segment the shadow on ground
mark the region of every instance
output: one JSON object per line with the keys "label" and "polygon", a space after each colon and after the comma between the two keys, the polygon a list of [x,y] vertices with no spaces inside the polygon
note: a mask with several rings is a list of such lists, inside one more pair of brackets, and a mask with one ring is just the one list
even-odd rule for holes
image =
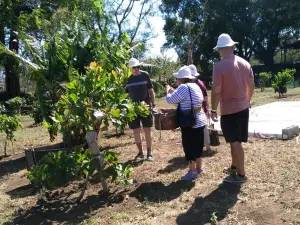
{"label": "shadow on ground", "polygon": [[236,203],[238,199],[238,194],[240,193],[241,185],[223,183],[219,185],[217,189],[208,195],[204,197],[200,197],[196,198],[192,206],[186,213],[179,215],[176,221],[178,225],[195,224],[205,224],[213,222],[210,219],[213,213],[215,212],[217,217],[216,221],[220,221],[224,219],[228,213],[229,209],[233,207]]}
{"label": "shadow on ground", "polygon": [[134,197],[137,199],[141,202],[147,201],[150,202],[156,202],[156,203],[160,202],[169,201],[173,200],[177,198],[184,192],[189,191],[195,186],[195,182],[191,181],[177,181],[166,185],[161,182],[156,182],[144,183],[140,185],[137,189],[130,193],[130,197]]}
{"label": "shadow on ground", "polygon": [[102,151],[106,150],[110,150],[115,149],[120,147],[124,147],[128,145],[132,144],[132,142],[126,142],[124,143],[120,143],[116,145],[112,145],[100,146],[100,150]]}
{"label": "shadow on ground", "polygon": [[53,224],[53,222],[61,223],[65,223],[67,221],[72,222],[72,224],[79,224],[96,213],[99,209],[119,203],[123,201],[125,197],[122,193],[112,193],[99,196],[100,195],[93,195],[89,196],[85,199],[79,204],[71,203],[68,201],[63,201],[62,199],[58,199],[49,203],[41,199],[37,202],[35,206],[28,210],[19,212],[13,220],[14,221],[4,224],[7,225],[20,224],[25,225],[42,224],[44,225]]}
{"label": "shadow on ground", "polygon": [[7,192],[5,193],[11,196],[13,198],[22,198],[35,195],[37,191],[36,190],[33,185],[29,184],[28,184],[21,186]]}
{"label": "shadow on ground", "polygon": [[207,150],[203,152],[203,158],[207,158],[212,157],[218,153],[217,151],[211,150]]}
{"label": "shadow on ground", "polygon": [[[158,170],[157,174],[158,173],[161,174],[165,174],[174,172],[175,171],[184,169],[188,167],[188,163],[186,159],[183,157],[177,157],[168,161],[169,165],[167,166],[163,169]],[[215,151],[209,150],[211,151],[205,151],[203,152],[203,156],[204,158],[209,157],[213,157],[213,156],[218,153]]]}
{"label": "shadow on ground", "polygon": [[169,165],[163,169],[159,170],[158,173],[161,174],[171,173],[177,170],[183,169],[187,168],[188,164],[188,163],[184,157],[177,157],[175,158],[174,158],[168,161]]}
{"label": "shadow on ground", "polygon": [[1,161],[0,162],[0,179],[3,178],[3,177],[13,173],[16,173],[26,168],[26,163],[25,156],[22,154],[18,155],[16,155],[5,158]]}

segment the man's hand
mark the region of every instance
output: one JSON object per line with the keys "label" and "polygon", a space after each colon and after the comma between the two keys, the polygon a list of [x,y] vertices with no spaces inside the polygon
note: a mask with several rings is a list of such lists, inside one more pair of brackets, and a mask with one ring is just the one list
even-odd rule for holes
{"label": "man's hand", "polygon": [[218,117],[217,112],[211,112],[211,118],[214,122],[218,122]]}
{"label": "man's hand", "polygon": [[148,93],[149,93],[150,100],[152,107],[155,107],[155,96],[154,89],[152,88],[150,89],[148,89]]}

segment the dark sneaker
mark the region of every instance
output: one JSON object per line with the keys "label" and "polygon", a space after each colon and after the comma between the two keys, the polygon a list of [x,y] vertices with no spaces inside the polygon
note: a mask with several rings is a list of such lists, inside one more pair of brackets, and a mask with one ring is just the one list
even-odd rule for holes
{"label": "dark sneaker", "polygon": [[244,183],[248,181],[246,180],[248,180],[246,176],[242,176],[236,175],[238,176],[229,176],[225,177],[223,181],[227,183]]}
{"label": "dark sneaker", "polygon": [[193,172],[189,170],[188,173],[181,177],[181,180],[193,180],[197,178],[198,178],[199,174],[198,176],[198,172]]}
{"label": "dark sneaker", "polygon": [[143,153],[138,153],[135,158],[135,160],[142,159],[144,159],[144,157]]}
{"label": "dark sneaker", "polygon": [[151,152],[150,154],[147,154],[147,160],[149,161],[153,161],[153,157]]}
{"label": "dark sneaker", "polygon": [[235,168],[229,167],[227,167],[223,169],[223,173],[233,176],[236,176],[237,174],[237,169]]}

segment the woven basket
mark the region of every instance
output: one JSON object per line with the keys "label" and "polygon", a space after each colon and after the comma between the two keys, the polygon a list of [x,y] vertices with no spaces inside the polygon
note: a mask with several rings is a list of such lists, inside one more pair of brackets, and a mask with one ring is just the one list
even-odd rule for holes
{"label": "woven basket", "polygon": [[173,130],[177,128],[176,111],[176,109],[161,109],[160,112],[154,112],[155,125],[155,129],[158,130]]}

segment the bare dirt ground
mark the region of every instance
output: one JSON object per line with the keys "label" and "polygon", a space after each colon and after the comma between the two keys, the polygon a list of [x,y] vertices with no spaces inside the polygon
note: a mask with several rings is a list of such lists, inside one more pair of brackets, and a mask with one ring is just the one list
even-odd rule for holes
{"label": "bare dirt ground", "polygon": [[[36,193],[26,178],[26,166],[22,149],[26,143],[38,146],[51,144],[44,128],[40,127],[29,128],[28,125],[33,122],[27,117],[23,118],[24,129],[18,133],[17,142],[14,146],[16,155],[0,160],[0,224],[84,224],[88,225],[95,224],[181,224],[209,224],[213,223],[222,224],[300,224],[300,146],[295,139],[289,141],[252,139],[244,145],[246,153],[246,167],[249,181],[242,186],[232,185],[226,185],[222,183],[222,169],[230,164],[230,150],[221,136],[221,146],[213,147],[214,153],[205,153],[204,162],[204,174],[193,182],[182,182],[178,179],[187,171],[187,164],[183,156],[181,145],[180,131],[164,131],[160,140],[159,131],[153,130],[153,140],[154,162],[143,161],[137,162],[132,161],[137,151],[130,130],[126,130],[124,135],[118,137],[106,138],[102,135],[100,141],[102,149],[109,149],[120,154],[121,161],[131,163],[133,167],[133,177],[138,183],[131,185],[111,185],[110,194],[101,194],[101,184],[97,183],[90,184],[83,200],[79,205],[70,203],[79,193],[79,189],[82,181],[77,181],[48,193]],[[160,101],[159,106],[164,107],[164,103]]]}

